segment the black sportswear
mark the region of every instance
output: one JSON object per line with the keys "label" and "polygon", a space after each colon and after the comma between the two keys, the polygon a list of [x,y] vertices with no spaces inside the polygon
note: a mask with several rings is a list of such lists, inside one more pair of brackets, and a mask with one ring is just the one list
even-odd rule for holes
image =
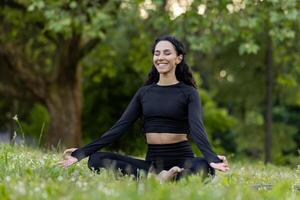
{"label": "black sportswear", "polygon": [[195,88],[185,84],[182,81],[176,84],[165,86],[160,86],[155,83],[142,87],[137,91],[119,120],[106,132],[99,138],[87,145],[74,151],[71,155],[80,160],[92,154],[101,148],[109,144],[114,140],[120,137],[130,125],[134,123],[139,117],[143,117],[144,127],[144,132],[147,133],[153,132],[160,133],[185,133],[189,134],[195,142],[197,146],[201,151],[208,163],[213,162],[217,163],[222,162],[213,151],[208,141],[202,119],[202,113],[200,99],[197,91]]}

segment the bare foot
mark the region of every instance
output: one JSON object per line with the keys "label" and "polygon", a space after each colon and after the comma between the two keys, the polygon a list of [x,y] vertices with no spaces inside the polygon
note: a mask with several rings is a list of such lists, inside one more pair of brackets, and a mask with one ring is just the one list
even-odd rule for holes
{"label": "bare foot", "polygon": [[164,182],[169,181],[176,176],[179,172],[183,171],[183,168],[180,168],[176,166],[173,167],[167,171],[168,170],[164,170],[159,173],[156,177],[160,182]]}

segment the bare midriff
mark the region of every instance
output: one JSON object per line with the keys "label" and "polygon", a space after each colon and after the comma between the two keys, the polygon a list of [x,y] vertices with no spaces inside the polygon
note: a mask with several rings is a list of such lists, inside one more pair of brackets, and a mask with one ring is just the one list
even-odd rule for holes
{"label": "bare midriff", "polygon": [[183,133],[146,133],[146,137],[148,145],[149,144],[169,144],[176,143],[189,140],[187,138],[187,134]]}

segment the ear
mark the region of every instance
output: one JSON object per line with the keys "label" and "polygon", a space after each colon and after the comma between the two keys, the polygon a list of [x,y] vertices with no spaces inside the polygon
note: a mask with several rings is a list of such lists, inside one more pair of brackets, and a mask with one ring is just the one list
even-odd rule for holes
{"label": "ear", "polygon": [[176,60],[176,64],[179,64],[182,60],[183,59],[183,55],[179,55]]}

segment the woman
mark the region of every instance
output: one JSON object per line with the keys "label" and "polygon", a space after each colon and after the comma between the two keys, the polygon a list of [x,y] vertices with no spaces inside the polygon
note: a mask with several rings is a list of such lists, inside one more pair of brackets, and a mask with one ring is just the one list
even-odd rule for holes
{"label": "woman", "polygon": [[[156,39],[152,48],[153,58],[153,67],[144,86],[139,89],[136,93],[121,117],[109,130],[98,139],[87,145],[78,149],[74,148],[68,149],[64,152],[64,158],[59,164],[65,168],[89,156],[88,165],[90,169],[98,170],[101,168],[111,168],[119,170],[124,174],[129,174],[137,177],[140,171],[158,174],[157,178],[161,180],[169,180],[175,177],[179,178],[183,175],[189,174],[202,173],[205,177],[209,175],[214,175],[214,169],[225,171],[230,170],[225,156],[217,156],[213,151],[208,141],[204,126],[202,120],[201,106],[195,82],[189,67],[185,61],[185,51],[183,46],[176,38],[169,36],[163,36]],[[148,149],[145,161],[113,153],[105,152],[96,152],[101,148],[109,144],[114,140],[120,137],[129,126],[140,117],[143,117],[144,129],[148,145]],[[205,158],[195,157],[187,138],[188,133],[189,134],[203,154]]]}

